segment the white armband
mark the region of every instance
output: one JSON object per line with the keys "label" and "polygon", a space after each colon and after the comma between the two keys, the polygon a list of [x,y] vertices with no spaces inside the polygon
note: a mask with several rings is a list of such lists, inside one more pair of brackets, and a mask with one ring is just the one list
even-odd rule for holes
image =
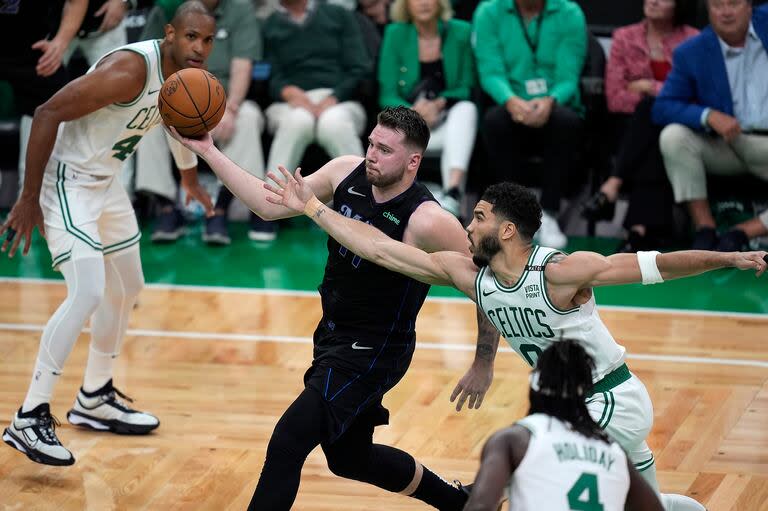
{"label": "white armband", "polygon": [[660,283],[664,281],[656,263],[656,258],[660,253],[657,251],[637,251],[637,257],[642,278],[642,284],[645,285]]}

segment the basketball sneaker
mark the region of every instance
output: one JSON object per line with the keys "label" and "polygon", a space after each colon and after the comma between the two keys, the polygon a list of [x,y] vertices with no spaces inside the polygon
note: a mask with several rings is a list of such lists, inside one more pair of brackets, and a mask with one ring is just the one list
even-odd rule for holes
{"label": "basketball sneaker", "polygon": [[119,400],[118,396],[130,402],[134,401],[114,387],[110,379],[102,388],[92,393],[85,392],[81,387],[78,393],[74,406],[67,414],[68,421],[74,425],[101,431],[108,431],[120,434],[146,434],[160,426],[158,418],[150,414],[132,409]]}
{"label": "basketball sneaker", "polygon": [[74,464],[75,460],[71,452],[62,446],[55,433],[55,428],[61,424],[50,412],[50,407],[48,403],[42,403],[29,412],[22,412],[21,407],[15,414],[9,426],[3,432],[3,441],[12,447],[23,453],[31,460],[38,463],[57,466],[66,466]]}

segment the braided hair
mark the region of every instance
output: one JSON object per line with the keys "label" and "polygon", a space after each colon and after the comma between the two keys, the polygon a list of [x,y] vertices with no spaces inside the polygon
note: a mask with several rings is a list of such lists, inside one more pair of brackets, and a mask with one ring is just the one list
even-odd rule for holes
{"label": "braided hair", "polygon": [[585,400],[590,394],[593,386],[592,379],[592,372],[595,366],[593,359],[577,341],[570,339],[563,339],[552,344],[539,356],[537,365],[531,375],[529,398],[530,402],[529,414],[542,413],[569,422],[573,430],[587,437],[610,442],[609,437],[594,421],[587,410]]}

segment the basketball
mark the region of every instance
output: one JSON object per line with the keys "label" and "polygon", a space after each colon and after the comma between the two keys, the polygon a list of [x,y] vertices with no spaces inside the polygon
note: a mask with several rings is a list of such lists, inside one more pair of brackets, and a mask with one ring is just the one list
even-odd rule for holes
{"label": "basketball", "polygon": [[164,83],[158,98],[158,107],[163,120],[168,126],[173,126],[181,135],[192,138],[199,137],[212,130],[221,120],[226,110],[226,94],[220,81],[208,71],[196,68],[187,68],[179,71],[170,76]]}

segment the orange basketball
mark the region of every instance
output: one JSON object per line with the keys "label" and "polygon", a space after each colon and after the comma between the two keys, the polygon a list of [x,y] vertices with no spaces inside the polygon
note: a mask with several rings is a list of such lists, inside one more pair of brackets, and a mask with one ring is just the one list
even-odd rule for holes
{"label": "orange basketball", "polygon": [[170,76],[164,83],[158,98],[158,107],[163,120],[167,125],[175,127],[181,135],[192,138],[199,137],[211,130],[220,122],[226,110],[226,94],[220,81],[212,74],[206,70],[195,68],[187,68],[179,71]]}

